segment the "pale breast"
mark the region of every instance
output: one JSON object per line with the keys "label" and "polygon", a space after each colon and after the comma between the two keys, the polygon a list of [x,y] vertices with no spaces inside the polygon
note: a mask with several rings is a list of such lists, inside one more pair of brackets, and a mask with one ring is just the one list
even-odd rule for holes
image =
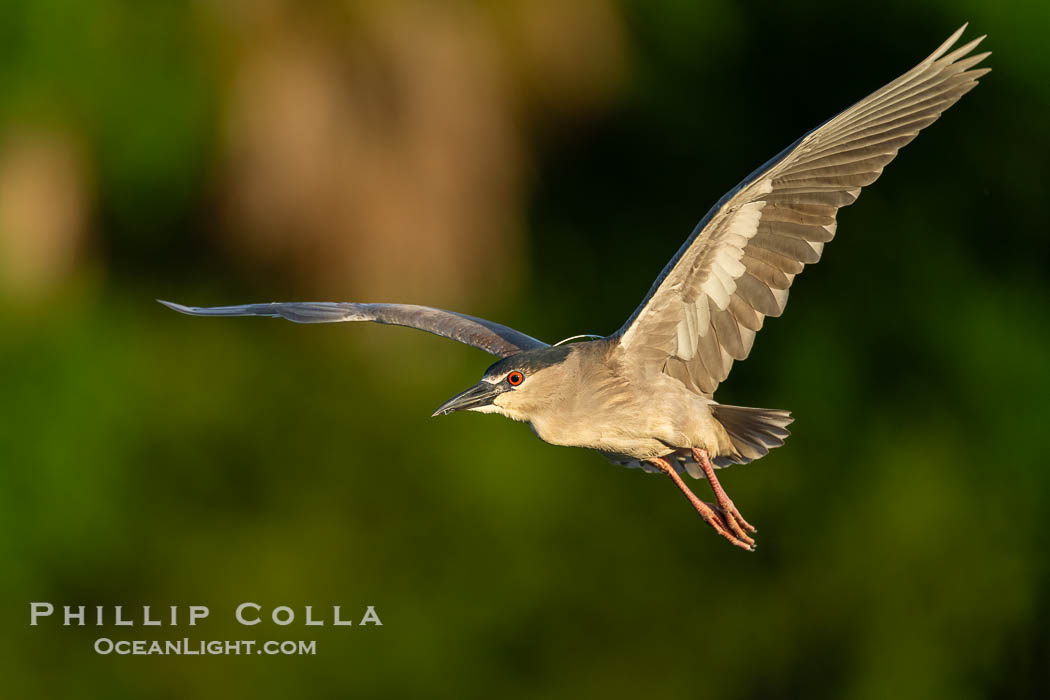
{"label": "pale breast", "polygon": [[726,439],[723,430],[712,417],[709,407],[711,401],[689,390],[679,381],[662,374],[647,378],[642,382],[625,377],[602,366],[597,370],[579,372],[576,391],[560,394],[564,398],[541,410],[532,412],[529,422],[538,437],[551,444],[584,447],[640,459],[665,455],[677,448],[704,448],[717,455]]}

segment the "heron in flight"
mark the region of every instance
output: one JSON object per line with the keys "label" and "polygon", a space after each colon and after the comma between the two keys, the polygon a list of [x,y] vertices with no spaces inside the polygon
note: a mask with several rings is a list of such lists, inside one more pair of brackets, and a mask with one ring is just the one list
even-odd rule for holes
{"label": "heron in flight", "polygon": [[[720,484],[715,470],[759,459],[784,442],[792,419],[789,411],[724,405],[713,398],[735,361],[745,360],[766,317],[778,317],[784,310],[790,286],[805,265],[818,262],[824,245],[835,236],[837,210],[854,202],[862,188],[874,182],[898,151],[974,86],[989,69],[976,67],[989,53],[971,54],[984,36],[953,49],[965,29],[965,24],[917,66],[811,131],[746,177],[710,209],[658,277],[639,307],[616,333],[553,346],[506,326],[464,314],[422,306],[397,304],[322,302],[270,303],[200,308],[160,301],[178,312],[203,316],[271,316],[302,323],[366,321],[411,327],[468,344],[501,358],[486,370],[478,383],[440,405],[434,416],[465,410],[497,414],[529,424],[537,436],[548,443],[594,449],[615,463],[667,475],[686,496],[702,519],[720,535],[738,547],[754,550],[754,527],[746,521]],[[715,500],[706,504],[695,495],[682,476],[708,480]]]}

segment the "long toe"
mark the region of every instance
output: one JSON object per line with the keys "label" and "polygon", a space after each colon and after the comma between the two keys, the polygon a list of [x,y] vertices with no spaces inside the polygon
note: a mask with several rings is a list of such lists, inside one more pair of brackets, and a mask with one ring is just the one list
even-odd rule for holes
{"label": "long toe", "polygon": [[730,501],[725,505],[720,505],[718,509],[720,513],[731,529],[737,536],[746,541],[753,543],[755,541],[745,533],[745,529],[753,533],[758,531],[755,527],[745,520],[733,503]]}
{"label": "long toe", "polygon": [[701,513],[704,520],[720,535],[727,539],[731,544],[750,551],[755,551],[755,541],[744,533],[734,519],[717,510],[713,509],[713,504],[704,504],[712,507],[711,515]]}

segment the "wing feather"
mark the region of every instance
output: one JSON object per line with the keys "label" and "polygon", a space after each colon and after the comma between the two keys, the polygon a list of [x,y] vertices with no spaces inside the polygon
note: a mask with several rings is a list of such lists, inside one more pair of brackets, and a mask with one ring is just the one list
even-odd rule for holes
{"label": "wing feather", "polygon": [[952,50],[966,28],[965,24],[921,63],[804,136],[746,178],[711,209],[657,279],[642,304],[615,335],[622,350],[644,366],[660,370],[709,396],[728,374],[733,361],[745,359],[766,316],[780,316],[786,304],[790,285],[806,265],[819,261],[824,245],[835,236],[837,210],[854,202],[862,189],[876,180],[898,151],[977,83],[989,69],[976,67],[989,53],[971,54],[983,36]]}
{"label": "wing feather", "polygon": [[482,319],[440,309],[415,305],[397,304],[333,302],[300,302],[251,304],[216,307],[190,307],[158,299],[161,304],[181,313],[202,316],[263,316],[284,318],[299,323],[319,323],[365,321],[415,328],[478,348],[502,358],[527,350],[548,347],[545,343],[506,326]]}

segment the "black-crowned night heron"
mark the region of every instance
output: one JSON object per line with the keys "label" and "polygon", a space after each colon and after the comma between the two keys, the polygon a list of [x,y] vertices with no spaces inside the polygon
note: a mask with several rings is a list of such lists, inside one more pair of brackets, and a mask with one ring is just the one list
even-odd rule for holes
{"label": "black-crowned night heron", "polygon": [[[900,149],[974,86],[987,69],[973,69],[988,53],[970,55],[983,36],[948,53],[965,29],[965,25],[919,65],[802,137],[755,171],[714,205],[655,281],[644,301],[618,331],[606,337],[552,346],[503,325],[448,311],[415,305],[323,302],[253,304],[199,309],[161,301],[178,312],[206,316],[270,315],[302,323],[371,321],[420,329],[485,350],[501,359],[486,370],[480,382],[441,405],[434,416],[462,410],[499,414],[526,423],[547,443],[595,449],[615,463],[667,474],[711,527],[739,548],[754,549],[753,528],[741,515],[718,482],[716,468],[751,462],[784,443],[792,419],[787,411],[722,405],[712,397],[736,360],[745,360],[765,317],[782,314],[794,276],[819,259],[824,245],[835,236],[837,210],[854,202],[863,187],[874,182]],[[702,503],[684,482],[680,474],[709,480],[717,503]]]}

